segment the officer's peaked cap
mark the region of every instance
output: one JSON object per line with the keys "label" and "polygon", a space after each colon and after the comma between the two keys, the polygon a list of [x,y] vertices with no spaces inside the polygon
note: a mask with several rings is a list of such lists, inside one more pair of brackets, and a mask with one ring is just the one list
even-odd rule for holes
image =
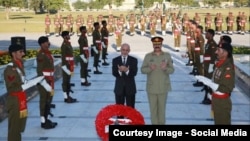
{"label": "officer's peaked cap", "polygon": [[227,51],[230,57],[232,55],[233,49],[232,45],[228,43],[223,43],[218,46],[218,47],[223,49]]}
{"label": "officer's peaked cap", "polygon": [[44,36],[40,36],[42,37],[40,37],[39,36],[38,43],[40,46],[41,44],[49,41],[48,37]]}
{"label": "officer's peaked cap", "polygon": [[151,40],[153,44],[162,43],[164,39],[161,37],[157,36],[152,38],[151,39]]}
{"label": "officer's peaked cap", "polygon": [[11,44],[8,49],[9,50],[9,54],[10,53],[20,50],[23,50],[25,48],[21,45],[17,44]]}

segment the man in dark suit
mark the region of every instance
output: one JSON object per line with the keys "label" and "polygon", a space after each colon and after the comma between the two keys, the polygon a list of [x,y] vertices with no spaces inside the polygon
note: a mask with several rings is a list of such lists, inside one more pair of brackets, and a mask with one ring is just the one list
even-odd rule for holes
{"label": "man in dark suit", "polygon": [[116,77],[115,85],[114,89],[115,97],[116,104],[122,104],[124,105],[126,101],[126,105],[131,107],[134,108],[135,106],[135,100],[136,88],[135,77],[137,74],[138,68],[137,63],[138,65],[138,61],[136,58],[129,55],[130,49],[130,45],[126,43],[125,43],[121,45],[121,55],[118,56],[112,60],[112,73],[114,77]]}

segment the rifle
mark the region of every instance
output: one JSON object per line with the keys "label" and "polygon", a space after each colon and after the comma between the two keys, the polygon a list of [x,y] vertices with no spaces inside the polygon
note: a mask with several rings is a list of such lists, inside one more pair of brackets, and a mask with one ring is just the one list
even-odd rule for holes
{"label": "rifle", "polygon": [[70,93],[68,92],[74,93],[74,91],[70,88],[73,87],[76,85],[73,83],[68,83],[67,86],[67,92]]}
{"label": "rifle", "polygon": [[209,87],[205,85],[204,86],[201,90],[202,91],[206,90],[205,91],[205,94],[203,99],[202,104],[210,104],[211,102],[210,98],[209,100],[208,98],[208,94],[211,94],[212,93],[212,89]]}
{"label": "rifle", "polygon": [[45,112],[46,114],[44,115],[50,115],[51,117],[55,116],[51,113],[51,108],[55,108],[55,104],[52,104],[48,102],[47,104],[46,102],[45,108]]}

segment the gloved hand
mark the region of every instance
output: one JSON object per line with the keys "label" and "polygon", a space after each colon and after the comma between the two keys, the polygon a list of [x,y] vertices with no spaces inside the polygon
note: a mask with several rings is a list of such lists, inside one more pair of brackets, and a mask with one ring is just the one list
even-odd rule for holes
{"label": "gloved hand", "polygon": [[87,63],[88,61],[83,54],[81,55],[80,56],[84,63]]}
{"label": "gloved hand", "polygon": [[43,79],[40,83],[40,85],[44,87],[47,92],[51,92],[52,91],[52,87],[49,85],[45,79]]}
{"label": "gloved hand", "polygon": [[209,68],[208,71],[209,73],[213,72],[213,70],[214,64],[209,64]]}
{"label": "gloved hand", "polygon": [[26,90],[31,87],[36,85],[41,82],[44,78],[44,76],[41,76],[37,77],[33,79],[29,80],[24,84],[22,85],[22,89],[25,90]]}
{"label": "gloved hand", "polygon": [[66,65],[65,65],[63,66],[62,67],[62,68],[65,73],[69,75],[71,75],[71,71],[68,69]]}
{"label": "gloved hand", "polygon": [[92,47],[95,53],[98,54],[98,49],[97,51],[96,46],[94,46]]}
{"label": "gloved hand", "polygon": [[200,55],[200,63],[203,63],[204,59],[203,55]]}
{"label": "gloved hand", "polygon": [[105,48],[107,47],[105,45],[103,41],[102,43],[102,47]]}
{"label": "gloved hand", "polygon": [[219,85],[211,81],[213,80],[209,79],[208,78],[203,76],[198,75],[194,77],[196,78],[196,79],[204,84],[208,86],[214,91],[216,91],[218,89]]}

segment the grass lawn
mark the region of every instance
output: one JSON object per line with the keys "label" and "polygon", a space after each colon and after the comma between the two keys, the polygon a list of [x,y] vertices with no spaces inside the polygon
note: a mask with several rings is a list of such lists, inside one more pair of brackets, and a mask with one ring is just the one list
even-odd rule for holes
{"label": "grass lawn", "polygon": [[[5,12],[1,10],[0,15],[0,33],[23,32],[44,32],[45,28],[44,21],[46,14],[36,14],[33,12],[11,12],[10,15],[10,19],[8,20],[5,19]],[[214,17],[216,13],[221,12],[223,16],[224,20],[228,14],[228,12],[232,12],[235,17],[238,15],[238,12],[246,12],[244,13],[248,18],[250,14],[250,10],[249,7],[243,7],[245,8],[241,8],[213,9],[185,9],[182,11],[184,15],[184,13],[188,13],[189,17],[193,18],[195,13],[199,13],[202,19],[202,22],[204,22],[204,17],[207,12],[212,13],[210,14]],[[98,14],[102,14],[106,19],[109,14],[109,11],[105,10],[101,11],[92,11],[72,12],[60,12],[59,14],[66,18],[67,15],[71,14],[76,19],[77,15],[82,14],[85,20],[87,19],[87,16],[92,14],[96,21]],[[126,16],[130,11],[114,11],[112,12],[114,16],[119,16],[121,13]],[[55,14],[51,14],[50,16],[53,24],[53,20]],[[224,21],[224,25],[223,30],[227,29],[226,28],[225,19]],[[136,14],[138,14],[141,12],[137,10],[138,11],[132,11]],[[51,27],[51,32],[53,32],[53,25]],[[247,29],[249,29],[249,24],[247,24]],[[172,11],[177,13],[179,11],[175,10],[177,11]],[[148,13],[147,11],[144,13]],[[233,27],[236,28],[236,26]]]}

